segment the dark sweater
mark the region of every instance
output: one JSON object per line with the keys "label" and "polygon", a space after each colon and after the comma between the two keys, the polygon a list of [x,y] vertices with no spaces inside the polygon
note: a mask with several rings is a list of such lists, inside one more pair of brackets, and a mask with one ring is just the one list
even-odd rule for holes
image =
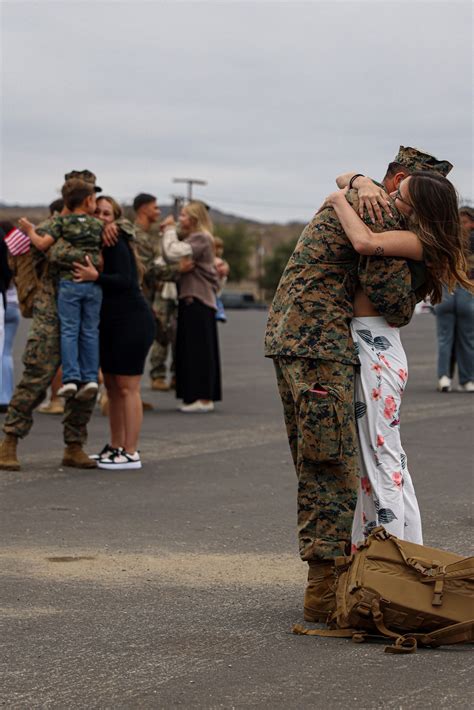
{"label": "dark sweater", "polygon": [[135,258],[124,233],[120,230],[118,241],[114,246],[104,248],[103,252],[104,266],[103,271],[96,282],[103,288],[103,308],[109,306],[124,308],[127,303],[142,299],[143,295],[140,289]]}

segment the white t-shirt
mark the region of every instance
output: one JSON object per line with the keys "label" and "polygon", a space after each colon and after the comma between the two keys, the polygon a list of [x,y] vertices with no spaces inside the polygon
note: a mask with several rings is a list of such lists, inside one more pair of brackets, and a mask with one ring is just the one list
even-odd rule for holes
{"label": "white t-shirt", "polygon": [[17,291],[15,286],[11,285],[7,290],[6,294],[6,298],[7,304],[19,304]]}

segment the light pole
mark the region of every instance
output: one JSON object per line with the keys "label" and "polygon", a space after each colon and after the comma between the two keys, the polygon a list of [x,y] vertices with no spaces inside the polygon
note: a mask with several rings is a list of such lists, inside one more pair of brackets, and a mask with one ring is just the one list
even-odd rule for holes
{"label": "light pole", "polygon": [[201,185],[207,185],[207,181],[202,180],[198,179],[188,178],[173,178],[174,183],[187,183],[187,197],[188,201],[192,201],[192,189],[194,184]]}
{"label": "light pole", "polygon": [[183,204],[184,204],[185,199],[183,195],[171,194],[170,197],[172,198],[173,202],[172,212],[175,220],[177,220]]}

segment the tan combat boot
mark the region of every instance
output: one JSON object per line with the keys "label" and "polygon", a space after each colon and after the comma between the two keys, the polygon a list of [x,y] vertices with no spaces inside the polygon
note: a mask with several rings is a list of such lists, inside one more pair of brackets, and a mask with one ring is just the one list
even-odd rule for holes
{"label": "tan combat boot", "polygon": [[62,399],[58,398],[52,399],[50,401],[39,406],[37,410],[40,413],[45,414],[56,415],[60,415],[64,414],[64,403]]}
{"label": "tan combat boot", "polygon": [[171,388],[170,387],[164,378],[156,378],[152,380],[151,385],[151,389],[157,391],[167,391]]}
{"label": "tan combat boot", "polygon": [[63,456],[62,465],[77,468],[86,469],[97,468],[96,461],[90,458],[84,451],[80,443],[72,443],[66,445]]}
{"label": "tan combat boot", "polygon": [[20,470],[20,464],[17,458],[17,447],[18,437],[6,433],[4,440],[0,444],[0,469],[7,470]]}
{"label": "tan combat boot", "polygon": [[100,393],[98,401],[99,401],[100,410],[102,415],[104,416],[108,416],[109,414],[109,400],[107,392],[103,389]]}
{"label": "tan combat boot", "polygon": [[309,562],[308,582],[305,593],[304,602],[304,620],[311,622],[326,622],[329,616],[334,612],[336,607],[335,588],[334,561],[330,560],[315,560]]}

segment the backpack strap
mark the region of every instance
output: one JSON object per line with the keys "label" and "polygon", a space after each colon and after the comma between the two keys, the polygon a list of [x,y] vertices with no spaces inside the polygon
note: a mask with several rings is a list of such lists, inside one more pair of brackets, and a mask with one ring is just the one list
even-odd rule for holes
{"label": "backpack strap", "polygon": [[416,652],[418,643],[427,646],[437,647],[443,645],[474,642],[474,620],[457,623],[426,634],[420,633],[413,633],[405,635],[400,634],[389,629],[385,624],[383,614],[378,600],[374,600],[371,609],[373,621],[378,631],[384,636],[395,639],[394,645],[385,648],[385,652],[392,653],[412,653]]}
{"label": "backpack strap", "polygon": [[436,647],[443,645],[466,643],[474,643],[474,619],[454,624],[426,634],[414,634],[418,641],[424,645]]}
{"label": "backpack strap", "polygon": [[299,624],[295,624],[292,630],[294,634],[301,635],[309,635],[321,637],[342,638],[350,638],[357,643],[361,643],[370,635],[361,630],[349,628],[345,629],[308,629]]}

